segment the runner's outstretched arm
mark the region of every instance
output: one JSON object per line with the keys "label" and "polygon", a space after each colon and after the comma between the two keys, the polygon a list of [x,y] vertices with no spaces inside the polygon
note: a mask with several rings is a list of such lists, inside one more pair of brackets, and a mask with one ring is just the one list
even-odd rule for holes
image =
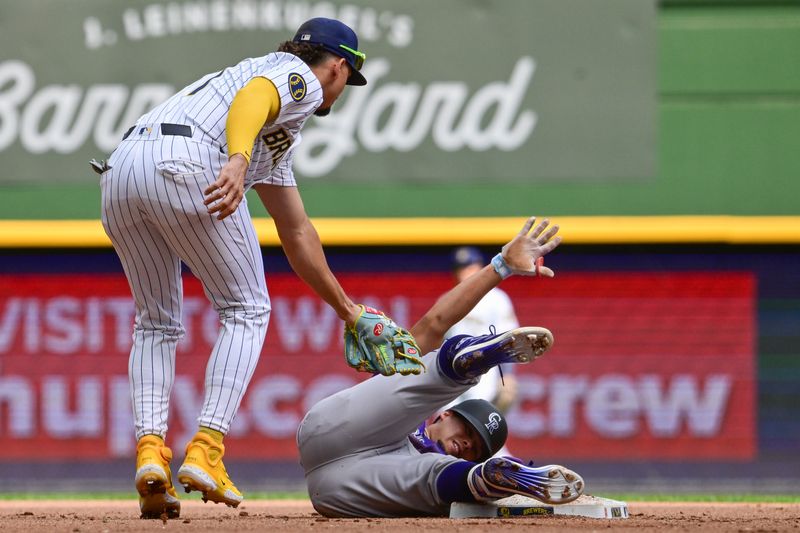
{"label": "runner's outstretched arm", "polygon": [[431,308],[410,330],[417,342],[422,353],[426,353],[440,346],[448,329],[463,318],[490,290],[511,274],[534,275],[553,277],[554,273],[551,269],[537,264],[537,260],[543,257],[557,247],[563,239],[556,237],[559,227],[555,225],[548,228],[549,221],[544,219],[531,230],[536,217],[530,217],[516,236],[502,248],[502,252],[480,271],[466,279],[442,296]]}

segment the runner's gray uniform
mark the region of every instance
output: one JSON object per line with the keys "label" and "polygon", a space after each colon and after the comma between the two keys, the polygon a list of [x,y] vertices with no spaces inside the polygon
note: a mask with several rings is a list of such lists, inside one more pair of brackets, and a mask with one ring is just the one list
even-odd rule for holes
{"label": "runner's gray uniform", "polygon": [[436,453],[420,453],[409,438],[422,422],[443,406],[470,388],[474,383],[457,383],[442,375],[438,368],[436,352],[431,352],[422,359],[428,370],[419,376],[376,376],[316,403],[302,421],[296,436],[311,500],[315,508],[325,516],[344,517],[443,516],[448,514],[450,503],[441,500],[436,489],[436,478],[447,466],[462,460],[453,456]]}

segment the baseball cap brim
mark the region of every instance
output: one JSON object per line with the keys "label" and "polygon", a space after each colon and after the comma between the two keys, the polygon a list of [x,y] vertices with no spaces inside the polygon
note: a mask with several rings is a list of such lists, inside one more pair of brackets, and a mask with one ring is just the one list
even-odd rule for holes
{"label": "baseball cap brim", "polygon": [[332,53],[344,59],[350,68],[350,74],[347,80],[346,85],[362,86],[367,84],[367,80],[355,66],[355,63],[352,57],[346,52],[334,47],[332,47],[326,44],[322,44],[322,46]]}
{"label": "baseball cap brim", "polygon": [[367,81],[361,72],[355,69],[348,61],[348,65],[350,65],[351,73],[346,83],[348,85],[359,86],[363,86],[367,84]]}
{"label": "baseball cap brim", "polygon": [[311,44],[319,44],[331,53],[344,59],[350,68],[350,74],[346,82],[347,85],[358,86],[362,86],[367,84],[367,80],[363,75],[356,67],[352,57],[350,57],[347,53],[323,43],[316,43],[312,42]]}

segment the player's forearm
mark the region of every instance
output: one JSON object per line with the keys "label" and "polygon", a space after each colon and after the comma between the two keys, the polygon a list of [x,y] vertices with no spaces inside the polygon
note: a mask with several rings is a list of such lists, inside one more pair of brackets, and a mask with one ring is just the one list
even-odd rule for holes
{"label": "player's forearm", "polygon": [[416,338],[423,353],[433,350],[440,345],[447,330],[467,315],[472,308],[493,288],[501,282],[501,278],[491,265],[487,265],[480,271],[462,282],[442,296],[424,316],[412,327],[411,332]]}
{"label": "player's forearm", "polygon": [[358,312],[358,307],[347,295],[331,271],[327,263],[318,234],[310,221],[306,219],[304,223],[297,227],[282,231],[278,229],[279,236],[285,253],[290,264],[297,275],[307,284],[327,303],[333,308],[341,319],[350,323]]}
{"label": "player's forearm", "polygon": [[285,187],[257,183],[254,187],[266,209],[272,217],[286,255],[293,269],[322,299],[328,303],[345,322],[352,323],[360,310],[348,297],[328,267],[318,234],[308,218],[302,200],[296,187]]}

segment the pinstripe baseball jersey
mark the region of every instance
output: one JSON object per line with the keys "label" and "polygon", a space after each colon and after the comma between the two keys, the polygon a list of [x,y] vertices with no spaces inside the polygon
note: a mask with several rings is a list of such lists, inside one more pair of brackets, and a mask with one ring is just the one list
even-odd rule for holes
{"label": "pinstripe baseball jersey", "polygon": [[182,315],[181,260],[202,280],[206,293],[220,316],[221,328],[208,363],[203,407],[198,420],[199,425],[227,433],[259,358],[270,315],[270,307],[258,239],[244,198],[233,215],[219,221],[208,213],[202,192],[216,180],[227,161],[226,123],[231,104],[238,91],[258,76],[273,82],[280,96],[280,113],[259,132],[245,179],[246,189],[257,183],[296,186],[291,169],[292,150],[300,139],[299,131],[309,116],[321,105],[323,96],[319,80],[302,60],[292,54],[279,52],[244,60],[232,67],[203,77],[141,117],[109,159],[109,169],[101,179],[103,195],[103,225],[121,259],[137,308],[129,368],[137,440],[148,433],[165,436],[177,341],[183,334]]}
{"label": "pinstripe baseball jersey", "polygon": [[193,140],[216,146],[222,153],[227,153],[226,120],[232,102],[238,91],[254,78],[263,77],[271,81],[277,89],[280,97],[280,111],[276,120],[268,124],[259,132],[254,145],[252,156],[245,180],[245,191],[257,183],[267,183],[285,186],[296,186],[291,164],[293,151],[301,139],[300,130],[310,115],[320,106],[323,96],[320,83],[309,67],[299,58],[289,53],[275,52],[262,57],[245,59],[236,65],[206,76],[186,87],[138,120],[137,125],[168,123],[186,124],[193,128]]}
{"label": "pinstripe baseball jersey", "polygon": [[[220,327],[206,367],[203,400],[197,423],[202,432],[227,435],[259,360],[271,313],[261,250],[245,197],[238,198],[242,177],[245,191],[257,184],[279,185],[259,192],[276,199],[289,198],[284,225],[296,229],[308,222],[296,216],[303,208],[301,202],[291,202],[297,193],[291,162],[304,123],[320,106],[336,100],[346,85],[367,83],[357,70],[365,57],[352,30],[337,20],[316,18],[305,23],[293,41],[321,47],[345,60],[334,63],[325,57],[318,67],[330,75],[324,87],[306,63],[294,54],[278,52],[244,60],[189,85],[135,121],[103,167],[101,178],[103,226],[117,253],[130,286],[136,309],[128,370],[136,438],[140,441],[151,434],[163,438],[167,435],[170,397],[174,383],[178,341],[184,336],[182,263],[201,281],[205,293],[219,317]],[[158,517],[162,509],[178,515],[177,501],[172,494],[168,466],[160,459],[140,462],[144,448],[137,447],[136,485],[143,517]],[[189,452],[177,478],[188,491],[202,491],[203,499],[237,505],[241,500],[221,464],[222,447],[212,463],[194,459]],[[321,256],[323,252],[313,232],[292,232],[304,243],[289,255],[300,254],[321,272],[323,290],[309,282],[322,296],[340,289]],[[227,200],[241,200],[230,211],[215,213],[221,197]],[[229,160],[230,151],[250,157],[244,177],[239,157]],[[274,94],[264,79],[274,85],[279,101],[276,111]],[[304,54],[305,47],[280,46]],[[353,304],[337,295],[339,305]]]}

